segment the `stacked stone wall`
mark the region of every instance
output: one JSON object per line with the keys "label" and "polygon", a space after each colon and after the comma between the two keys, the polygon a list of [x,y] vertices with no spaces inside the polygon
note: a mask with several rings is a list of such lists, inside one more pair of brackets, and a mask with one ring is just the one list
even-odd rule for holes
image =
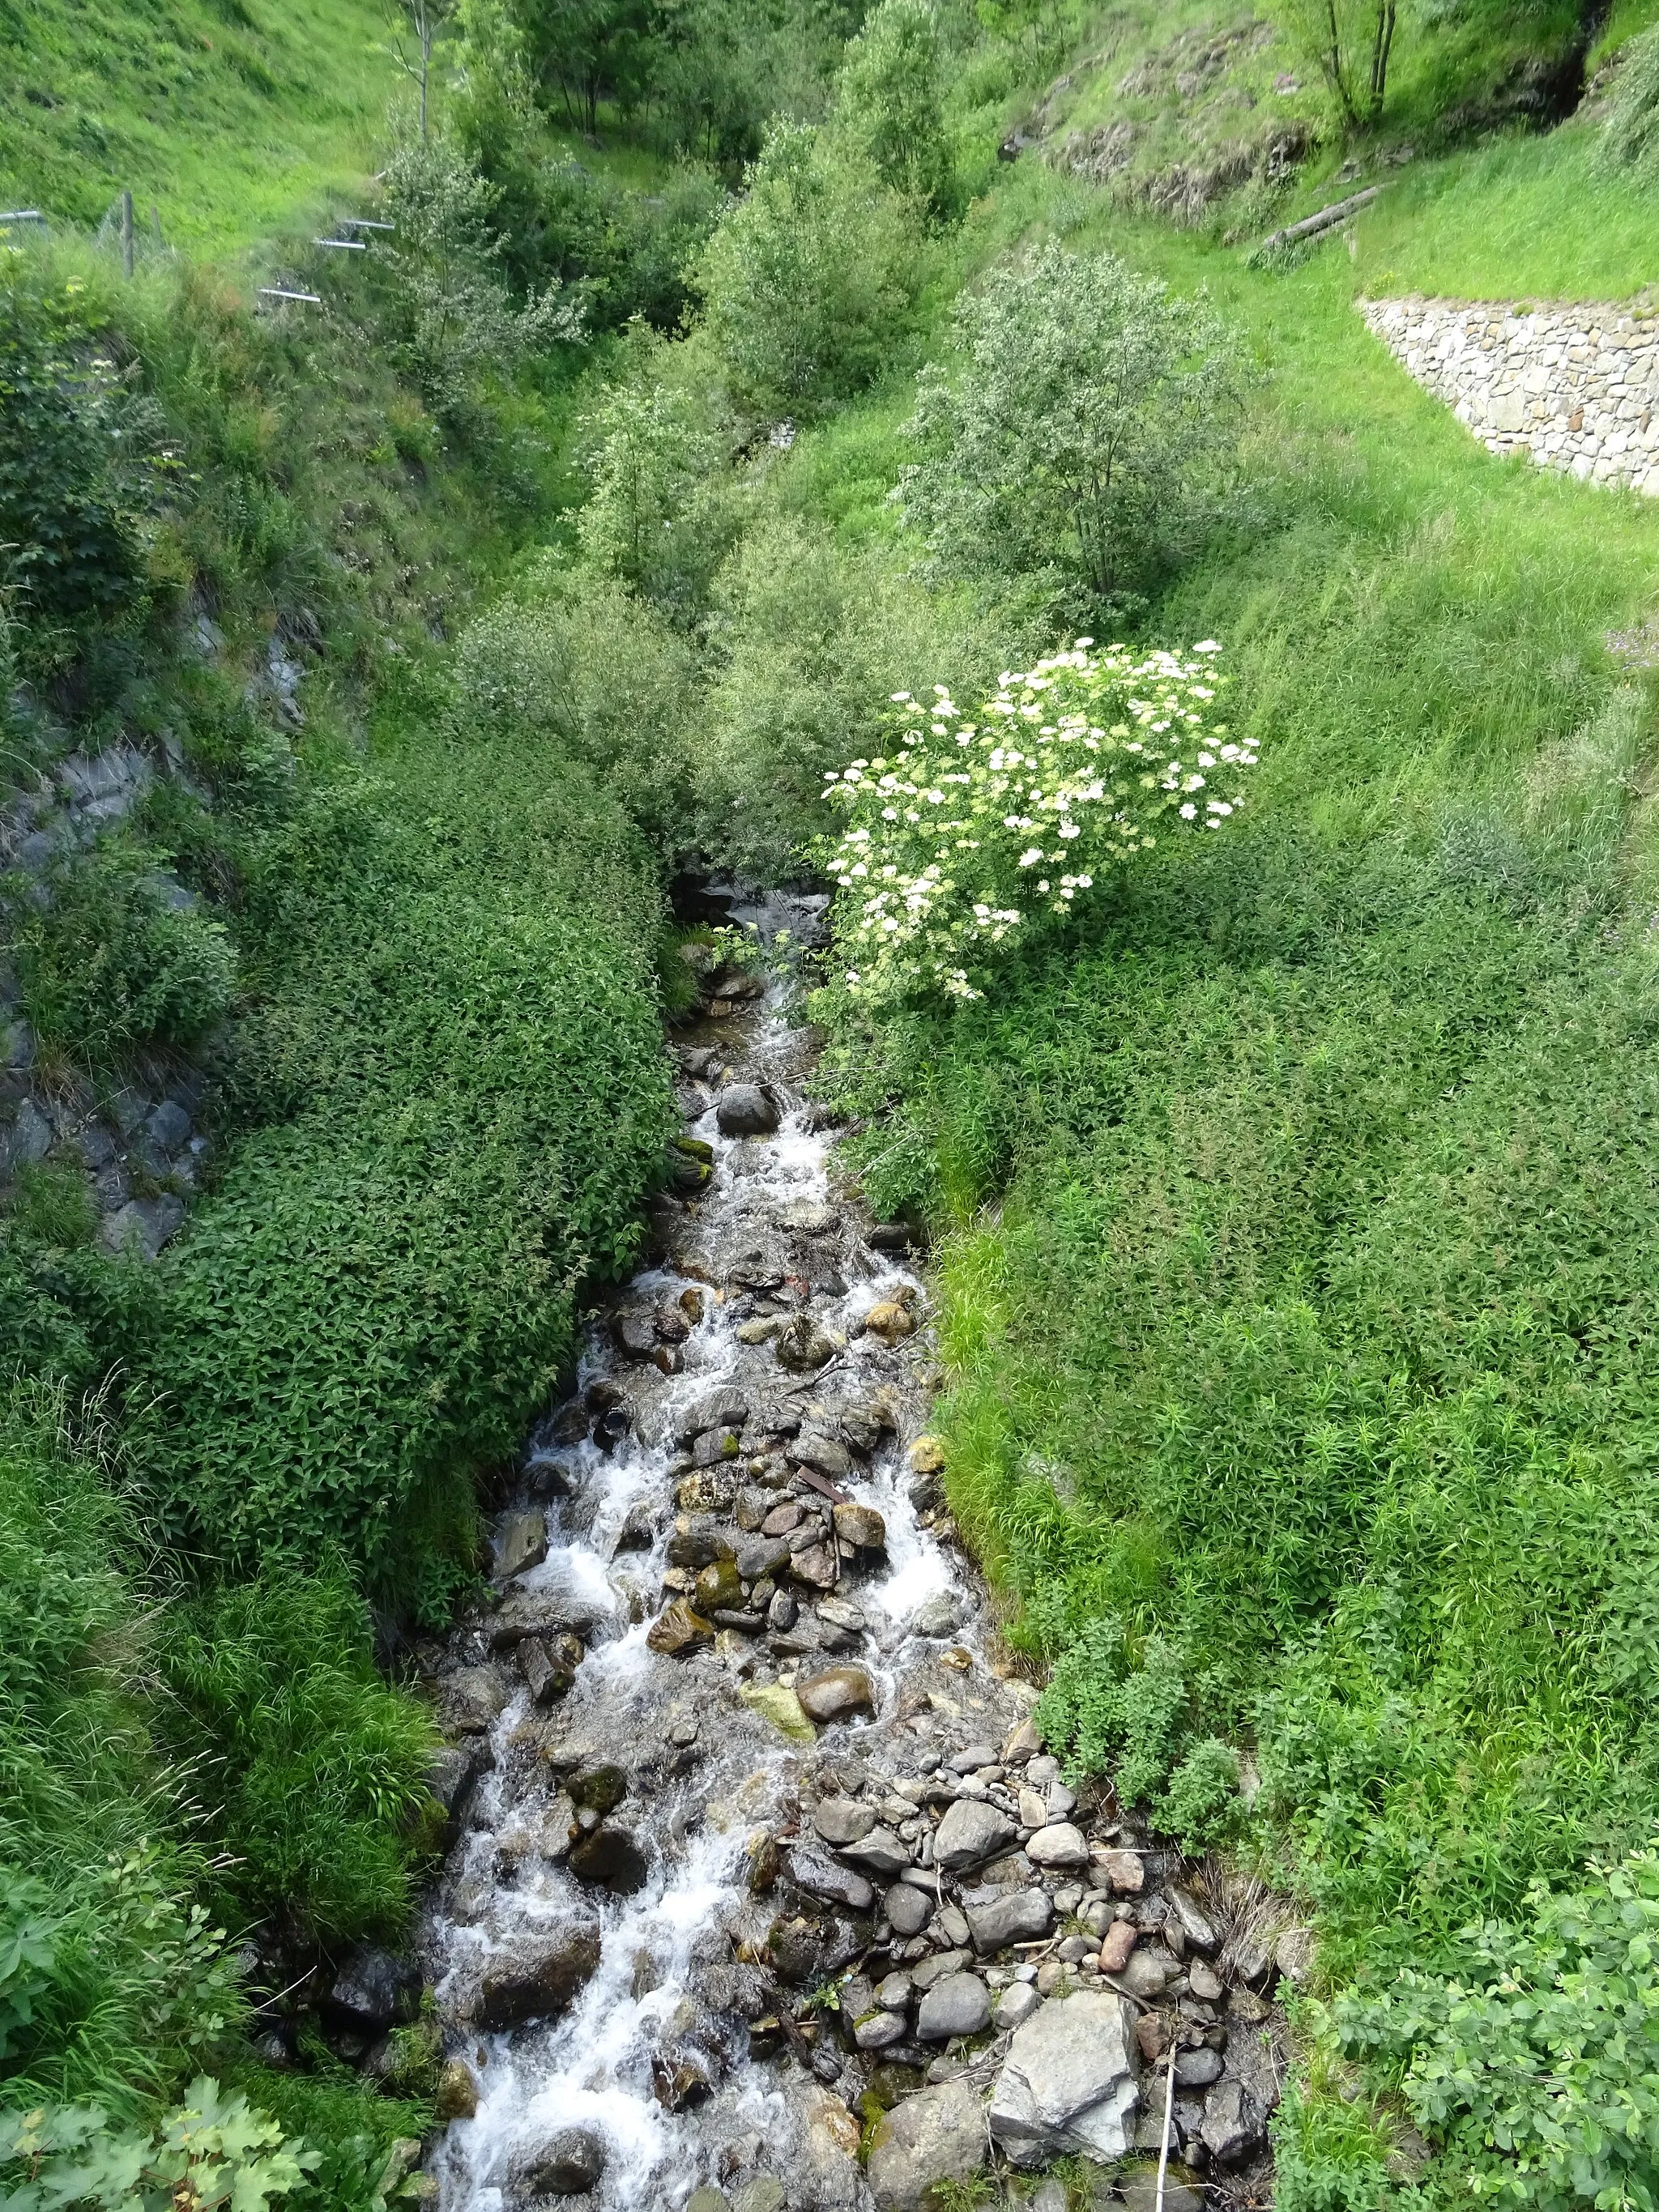
{"label": "stacked stone wall", "polygon": [[1543,304],[1468,302],[1415,296],[1360,303],[1365,322],[1420,384],[1450,405],[1458,420],[1495,453],[1521,454],[1579,477],[1659,496],[1659,321],[1650,308],[1592,302]]}

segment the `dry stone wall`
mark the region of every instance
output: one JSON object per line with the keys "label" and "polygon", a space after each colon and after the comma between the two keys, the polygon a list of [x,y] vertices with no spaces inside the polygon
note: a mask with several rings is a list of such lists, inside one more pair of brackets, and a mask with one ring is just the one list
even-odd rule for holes
{"label": "dry stone wall", "polygon": [[1659,496],[1659,321],[1648,307],[1590,302],[1545,304],[1469,302],[1415,296],[1361,302],[1365,322],[1420,384],[1450,405],[1457,418],[1494,453],[1521,454],[1579,477]]}

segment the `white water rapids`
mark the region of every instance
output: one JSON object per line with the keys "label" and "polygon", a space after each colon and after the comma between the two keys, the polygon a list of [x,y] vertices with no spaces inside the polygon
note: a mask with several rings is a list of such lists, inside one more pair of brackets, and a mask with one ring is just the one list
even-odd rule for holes
{"label": "white water rapids", "polygon": [[[452,2124],[436,2164],[445,2212],[496,2212],[525,2198],[514,2166],[562,2128],[586,2128],[604,2142],[605,2171],[590,2195],[554,2200],[619,2212],[681,2207],[697,2186],[765,2169],[782,2177],[793,2203],[868,2203],[855,2167],[832,2184],[813,2181],[802,2068],[750,2059],[745,2022],[708,2004],[703,1973],[732,1964],[732,1931],[747,1915],[763,1931],[776,1905],[749,1898],[749,1847],[757,1832],[785,1820],[799,1765],[893,1729],[899,1681],[907,1668],[956,1644],[962,1710],[985,1710],[984,1602],[959,1559],[933,1538],[908,1496],[903,1451],[926,1407],[915,1372],[927,1336],[893,1348],[858,1326],[879,1299],[921,1289],[910,1273],[868,1247],[797,1088],[808,1048],[777,982],[752,1013],[702,1031],[742,1080],[767,1083],[785,1110],[774,1135],[722,1136],[711,1104],[690,1127],[714,1149],[713,1177],[671,1230],[668,1256],[638,1276],[618,1304],[661,1308],[699,1290],[704,1304],[672,1376],[620,1356],[605,1328],[595,1328],[582,1359],[577,1390],[609,1380],[627,1391],[635,1426],[617,1448],[533,1442],[523,1493],[539,1504],[550,1486],[548,1556],[514,1588],[570,1593],[596,1620],[572,1689],[549,1721],[520,1683],[489,1735],[493,1766],[478,1782],[428,1919],[428,1949],[453,2049],[465,2055],[481,2087],[477,2117]],[[780,1679],[768,1639],[727,1631],[690,1658],[661,1656],[647,1644],[675,1523],[676,1429],[690,1405],[724,1384],[804,1410],[885,1395],[899,1427],[842,1487],[885,1519],[885,1565],[836,1590],[867,1619],[855,1649],[799,1661],[801,1678],[842,1657],[867,1669],[878,1693],[874,1722],[822,1730],[817,1747],[790,1741],[743,1703],[739,1692]],[[523,1751],[526,1734],[546,1727],[629,1772],[631,1793],[614,1815],[647,1853],[649,1876],[631,1897],[586,1887],[535,1844],[559,1781]],[[563,2016],[490,2034],[465,2030],[468,1996],[493,1958],[598,1915],[599,1964]],[[785,1373],[770,1343],[740,1343],[736,1315],[753,1302],[721,1291],[724,1257],[764,1246],[817,1279],[805,1310],[843,1349],[818,1376]],[[709,2094],[693,2109],[662,2101],[664,2077],[687,2063],[708,2078]],[[911,1632],[919,1607],[951,1598],[960,1624],[946,1640]],[[834,1210],[834,1226],[804,1236],[784,1222],[813,1206]]]}

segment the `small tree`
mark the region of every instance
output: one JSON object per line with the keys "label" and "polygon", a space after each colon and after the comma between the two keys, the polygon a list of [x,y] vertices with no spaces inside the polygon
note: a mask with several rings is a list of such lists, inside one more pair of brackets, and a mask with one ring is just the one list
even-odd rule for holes
{"label": "small tree", "polygon": [[710,580],[734,536],[738,520],[726,451],[691,393],[657,383],[649,375],[648,372],[617,386],[581,421],[593,491],[577,518],[583,554],[594,567],[622,580],[684,623],[703,611]]}
{"label": "small tree", "polygon": [[1351,129],[1375,124],[1382,113],[1390,55],[1396,22],[1396,0],[1285,0],[1285,21],[1290,34],[1320,71]]}
{"label": "small tree", "polygon": [[503,242],[490,222],[495,192],[459,148],[441,138],[411,143],[394,154],[386,173],[387,206],[396,228],[374,260],[384,319],[395,361],[435,409],[452,415],[464,407],[473,376],[485,366],[506,363],[540,342],[572,341],[581,336],[581,310],[556,283],[521,307],[514,306],[498,266]]}
{"label": "small tree", "polygon": [[936,19],[927,0],[882,0],[848,47],[839,83],[836,119],[838,131],[863,151],[888,185],[941,219],[953,213],[957,199],[954,161],[944,120],[942,50]]}
{"label": "small tree", "polygon": [[1120,616],[1144,601],[1144,587],[1182,550],[1216,509],[1231,466],[1241,386],[1225,331],[1204,302],[1172,296],[1160,281],[1139,277],[1112,255],[1081,258],[1051,243],[1018,264],[1003,264],[957,310],[957,328],[969,359],[958,383],[933,364],[922,372],[912,431],[927,457],[904,471],[899,489],[904,509],[939,561],[963,570],[993,568],[1048,580],[1056,592]]}
{"label": "small tree", "polygon": [[386,50],[401,70],[417,86],[421,137],[426,140],[429,128],[428,89],[433,49],[437,37],[454,11],[454,0],[396,0],[388,10],[393,33]]}
{"label": "small tree", "polygon": [[750,405],[776,416],[807,412],[851,395],[877,374],[895,337],[908,325],[924,272],[923,243],[902,200],[885,186],[872,164],[854,149],[833,146],[813,127],[780,121],[749,173],[747,194],[719,226],[701,258],[699,281],[707,300],[708,322],[735,389]]}

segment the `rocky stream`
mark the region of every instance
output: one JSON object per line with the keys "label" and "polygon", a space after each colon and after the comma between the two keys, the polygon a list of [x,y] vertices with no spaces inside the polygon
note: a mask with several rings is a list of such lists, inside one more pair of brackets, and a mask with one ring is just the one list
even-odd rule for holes
{"label": "rocky stream", "polygon": [[[1152,2209],[1167,2124],[1166,2212],[1196,2212],[1200,2188],[1241,2204],[1271,2197],[1265,2130],[1288,2057],[1277,1978],[1298,1972],[1304,1939],[1262,1892],[1165,1850],[1101,1785],[1068,1786],[1031,1717],[1037,1691],[998,1642],[990,1601],[955,1537],[925,1416],[937,1374],[926,1297],[900,1227],[871,1224],[836,1182],[825,1117],[805,1096],[812,1041],[789,1020],[787,981],[732,971],[709,978],[699,1019],[679,1031],[682,1188],[659,1207],[653,1256],[591,1334],[573,1395],[538,1427],[494,1534],[497,1601],[449,1639],[432,1673],[448,1748],[438,1779],[453,1840],[426,1926],[424,1962],[445,2027],[444,2135],[429,2165],[447,2212],[558,2207],[683,2212],[914,2212],[946,2183],[1013,2192],[1050,2212],[1096,2197]],[[746,917],[767,931],[811,921],[775,903]],[[1071,2194],[1046,2169],[1068,2156]]]}

